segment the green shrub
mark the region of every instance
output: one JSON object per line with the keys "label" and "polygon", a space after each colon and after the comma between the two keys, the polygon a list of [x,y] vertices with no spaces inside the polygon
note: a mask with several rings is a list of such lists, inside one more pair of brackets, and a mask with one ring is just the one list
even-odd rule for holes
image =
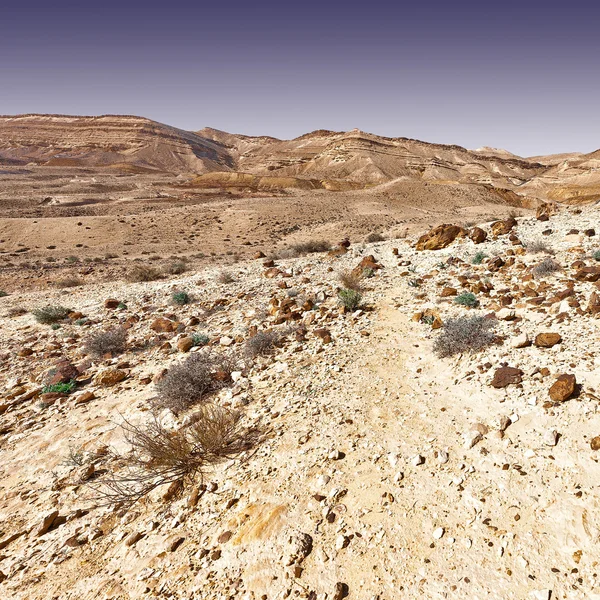
{"label": "green shrub", "polygon": [[2,290],[0,290],[0,297],[5,297],[9,295],[8,293]]}
{"label": "green shrub", "polygon": [[416,288],[420,287],[420,281],[417,279],[412,279],[408,281],[408,285],[411,287]]}
{"label": "green shrub", "polygon": [[178,291],[173,293],[171,298],[173,303],[179,305],[185,305],[191,303],[191,298],[186,291]]}
{"label": "green shrub", "polygon": [[592,256],[596,261],[600,261],[600,250],[598,250],[594,252]]}
{"label": "green shrub", "polygon": [[455,303],[462,306],[473,307],[477,307],[479,304],[479,302],[474,294],[470,292],[465,292],[458,295],[455,299]]}
{"label": "green shrub", "polygon": [[467,352],[472,353],[483,349],[491,345],[496,341],[496,337],[493,331],[495,324],[493,320],[479,316],[469,317],[464,316],[456,319],[451,319],[445,322],[443,328],[434,343],[434,352],[440,357],[446,357]]}
{"label": "green shrub", "polygon": [[362,295],[358,292],[354,290],[348,289],[343,289],[338,292],[338,296],[341,304],[348,310],[353,311],[359,308],[362,302]]}
{"label": "green shrub", "polygon": [[61,383],[50,385],[44,386],[42,389],[42,393],[69,393],[73,391],[76,386],[76,381],[72,380],[66,383]]}
{"label": "green shrub", "polygon": [[372,278],[375,274],[375,270],[371,268],[367,267],[362,270],[362,277],[368,279],[368,278]]}
{"label": "green shrub", "polygon": [[480,251],[475,254],[475,255],[472,260],[472,264],[476,265],[480,265],[486,257],[485,253],[481,251]]}
{"label": "green shrub", "polygon": [[199,333],[195,333],[191,335],[191,339],[193,340],[194,346],[203,346],[209,343],[209,337],[205,334]]}
{"label": "green shrub", "polygon": [[38,323],[45,324],[53,324],[63,320],[68,316],[70,309],[64,307],[59,305],[48,305],[48,306],[36,309],[31,312]]}

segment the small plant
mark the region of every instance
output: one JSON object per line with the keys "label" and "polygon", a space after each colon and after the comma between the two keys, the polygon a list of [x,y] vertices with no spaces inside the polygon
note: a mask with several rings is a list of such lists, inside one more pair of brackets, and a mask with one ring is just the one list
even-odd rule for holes
{"label": "small plant", "polygon": [[341,289],[338,293],[338,297],[340,301],[344,308],[350,311],[354,311],[358,309],[361,305],[362,301],[362,295],[358,292],[354,290],[350,289]]}
{"label": "small plant", "polygon": [[177,291],[172,294],[171,298],[173,303],[179,305],[185,305],[191,303],[191,298],[187,292],[183,291]]}
{"label": "small plant", "polygon": [[593,259],[597,261],[600,261],[600,250],[596,250],[592,255]]}
{"label": "small plant", "polygon": [[89,319],[87,317],[83,317],[74,321],[74,324],[78,326],[82,326],[88,323],[89,321]]}
{"label": "small plant", "polygon": [[448,264],[444,262],[440,262],[436,264],[437,268],[443,270],[447,269],[448,265]]}
{"label": "small plant", "polygon": [[440,334],[436,339],[434,343],[434,352],[440,357],[446,357],[467,352],[474,353],[483,349],[495,343],[496,337],[493,332],[495,324],[493,320],[479,316],[469,317],[464,316],[456,319],[451,319],[445,322]]}
{"label": "small plant", "polygon": [[526,243],[526,248],[527,252],[533,254],[544,253],[554,255],[555,253],[548,245],[545,241],[540,239],[536,239]]}
{"label": "small plant", "polygon": [[5,297],[9,295],[8,293],[2,290],[0,290],[0,297]]}
{"label": "small plant", "polygon": [[366,236],[365,241],[367,243],[372,243],[381,242],[385,240],[386,238],[381,233],[377,232],[372,232]]}
{"label": "small plant", "polygon": [[68,454],[62,464],[66,466],[75,467],[80,467],[87,463],[87,458],[84,452],[80,449],[76,449],[72,446],[69,446]]}
{"label": "small plant", "polygon": [[408,281],[408,285],[411,287],[416,288],[420,287],[421,284],[419,280],[417,279],[411,279]]}
{"label": "small plant", "polygon": [[65,260],[70,263],[76,263],[80,262],[80,261],[79,257],[72,255],[68,256],[67,256]]}
{"label": "small plant", "polygon": [[156,269],[152,267],[148,266],[136,265],[127,273],[126,277],[127,281],[132,282],[149,282],[157,280],[161,278],[160,272]]}
{"label": "small plant", "polygon": [[363,288],[361,284],[361,278],[357,275],[350,271],[344,271],[339,274],[338,277],[344,288],[358,292],[362,292]]}
{"label": "small plant", "polygon": [[127,309],[127,305],[123,302],[119,302],[118,306],[117,304],[117,309],[121,310],[125,310]]}
{"label": "small plant", "polygon": [[473,308],[478,306],[479,302],[474,294],[470,292],[465,292],[458,295],[455,299],[455,303],[464,306]]}
{"label": "small plant", "polygon": [[211,353],[207,351],[190,354],[185,360],[170,367],[165,375],[156,385],[158,397],[156,404],[162,408],[167,408],[178,414],[204,399],[208,395],[228,385],[231,372],[235,366],[234,361],[224,356]]}
{"label": "small plant", "polygon": [[480,251],[475,254],[475,255],[472,260],[472,264],[476,265],[480,265],[486,257],[487,256],[484,252]]}
{"label": "small plant", "polygon": [[291,245],[290,248],[282,253],[282,258],[287,257],[297,257],[312,253],[316,253],[329,251],[331,248],[331,244],[324,240],[310,240],[305,242],[301,242]]}
{"label": "small plant", "polygon": [[253,358],[260,356],[266,356],[273,353],[276,346],[280,343],[282,336],[279,332],[271,331],[260,331],[246,341],[245,348],[245,353],[248,357]]}
{"label": "small plant", "polygon": [[413,265],[409,265],[411,266],[408,266],[408,271],[411,273],[416,273],[417,268]]}
{"label": "small plant", "polygon": [[227,271],[222,271],[218,274],[217,279],[217,281],[222,284],[230,284],[234,282],[235,280],[231,274]]}
{"label": "small plant", "polygon": [[80,286],[84,284],[82,280],[76,277],[70,277],[66,278],[60,279],[55,282],[55,286],[60,289],[69,288]]}
{"label": "small plant", "polygon": [[182,261],[176,261],[178,262],[173,262],[165,266],[164,270],[166,274],[176,275],[184,273],[187,269],[186,263]]}
{"label": "small plant", "polygon": [[50,328],[53,330],[59,330],[61,327],[62,326],[58,323],[54,323],[50,325]]}
{"label": "small plant", "polygon": [[115,356],[124,352],[126,348],[128,335],[126,330],[121,327],[117,327],[91,334],[84,342],[84,348],[87,354],[96,357],[102,357],[108,354]]}
{"label": "small plant", "polygon": [[432,326],[435,321],[435,317],[432,315],[426,315],[421,318],[421,321],[426,324],[430,326]]}
{"label": "small plant", "polygon": [[205,334],[199,333],[195,333],[191,335],[191,338],[194,344],[194,346],[198,346],[198,347],[207,345],[210,341],[208,336]]}
{"label": "small plant", "polygon": [[375,275],[375,270],[369,267],[367,267],[362,270],[362,277],[366,279],[371,278]]}
{"label": "small plant", "polygon": [[43,324],[54,324],[67,318],[70,311],[69,309],[59,305],[51,305],[36,309],[31,312],[38,323]]}
{"label": "small plant", "polygon": [[44,386],[42,389],[42,393],[69,393],[73,391],[76,387],[76,383],[73,379],[66,383],[61,383],[50,385]]}
{"label": "small plant", "polygon": [[532,274],[537,278],[546,276],[561,270],[560,264],[550,257],[546,257],[546,258],[532,269]]}

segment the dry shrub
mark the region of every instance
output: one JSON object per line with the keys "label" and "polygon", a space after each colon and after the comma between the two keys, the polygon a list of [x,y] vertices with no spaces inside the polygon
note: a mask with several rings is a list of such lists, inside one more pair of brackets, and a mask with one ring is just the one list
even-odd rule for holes
{"label": "dry shrub", "polygon": [[234,282],[235,280],[231,274],[227,271],[222,271],[218,274],[217,279],[217,281],[222,284],[230,284]]}
{"label": "dry shrub", "polygon": [[173,483],[180,490],[202,479],[206,468],[217,464],[223,460],[236,458],[243,452],[252,448],[260,439],[259,430],[243,428],[240,422],[240,414],[215,405],[205,405],[192,415],[187,424],[176,430],[167,428],[154,412],[149,424],[135,425],[127,421],[122,424],[125,438],[131,448],[127,455],[113,454],[113,467],[99,484],[94,485],[97,500],[105,504],[122,504],[129,506],[146,496],[158,487]]}
{"label": "dry shrub", "polygon": [[84,348],[87,354],[97,357],[101,357],[107,354],[115,355],[120,354],[126,350],[127,340],[128,335],[126,330],[121,327],[116,327],[110,329],[92,334],[84,341]]}
{"label": "dry shrub", "polygon": [[57,287],[61,289],[75,287],[84,285],[84,281],[82,279],[75,277],[68,277],[59,279],[53,284]]}
{"label": "dry shrub", "polygon": [[381,242],[385,240],[387,238],[380,233],[376,232],[372,232],[366,236],[365,241],[367,243],[372,243]]}
{"label": "dry shrub", "polygon": [[150,266],[136,265],[127,272],[126,277],[127,282],[149,282],[157,280],[161,278],[161,273],[156,269]]}
{"label": "dry shrub", "polygon": [[49,305],[49,306],[38,308],[31,311],[36,321],[42,324],[53,324],[66,319],[70,311],[68,308],[58,305]]}
{"label": "dry shrub", "polygon": [[269,258],[278,259],[294,258],[313,253],[326,252],[331,250],[331,244],[324,240],[308,240],[310,241],[300,242],[290,245],[290,247],[278,251]]}
{"label": "dry shrub", "polygon": [[532,268],[532,274],[537,278],[546,276],[561,270],[560,264],[553,259],[548,257],[541,262],[537,265]]}
{"label": "dry shrub", "polygon": [[245,344],[245,354],[250,358],[255,358],[259,356],[267,356],[273,353],[277,345],[280,344],[283,336],[281,332],[271,331],[261,331],[248,339]]}
{"label": "dry shrub", "polygon": [[493,344],[497,339],[492,330],[495,326],[494,321],[480,316],[466,317],[467,316],[449,320],[445,323],[441,332],[435,341],[434,346],[434,352],[440,357],[446,357],[466,352],[474,353],[487,347]]}
{"label": "dry shrub", "polygon": [[164,273],[172,275],[176,275],[184,273],[187,269],[187,264],[183,261],[176,261],[166,265],[164,268]]}
{"label": "dry shrub", "polygon": [[158,397],[155,402],[158,407],[170,409],[177,414],[184,411],[202,400],[208,395],[215,392],[229,384],[231,372],[235,369],[236,362],[234,358],[216,354],[206,351],[191,354],[183,361],[170,367],[165,375],[156,385],[156,390]]}
{"label": "dry shrub", "polygon": [[537,240],[532,240],[526,243],[526,251],[533,254],[544,253],[548,254],[553,255],[555,254],[554,250],[550,247],[548,245],[544,240],[540,239],[535,239]]}
{"label": "dry shrub", "polygon": [[27,309],[21,306],[14,306],[16,307],[11,307],[7,312],[7,316],[10,318],[15,318],[23,315],[28,313]]}
{"label": "dry shrub", "polygon": [[351,271],[345,271],[338,274],[338,278],[344,288],[355,291],[360,293],[363,292],[363,287],[361,283],[361,277]]}

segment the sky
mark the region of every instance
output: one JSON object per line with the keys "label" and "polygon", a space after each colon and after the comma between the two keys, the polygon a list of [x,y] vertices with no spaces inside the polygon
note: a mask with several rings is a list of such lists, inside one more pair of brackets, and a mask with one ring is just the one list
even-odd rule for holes
{"label": "sky", "polygon": [[68,114],[136,114],[191,131],[207,126],[237,133],[291,138],[316,129],[347,130],[355,128],[390,137],[400,136],[473,148],[488,146],[504,148],[522,156],[599,149],[600,141],[600,2],[521,0],[486,1],[338,2],[304,0],[300,2],[180,1],[161,2],[32,0],[6,3],[0,13],[0,114],[45,113]]}

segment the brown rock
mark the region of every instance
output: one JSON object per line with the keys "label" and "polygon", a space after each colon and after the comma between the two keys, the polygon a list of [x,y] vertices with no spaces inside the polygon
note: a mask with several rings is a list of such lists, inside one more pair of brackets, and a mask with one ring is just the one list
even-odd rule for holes
{"label": "brown rock", "polygon": [[136,544],[142,537],[142,533],[135,531],[130,534],[126,537],[125,542],[124,542],[126,546],[130,547]]}
{"label": "brown rock", "polygon": [[469,232],[469,237],[475,244],[479,244],[485,242],[487,238],[487,234],[482,228],[478,227],[473,227]]}
{"label": "brown rock", "polygon": [[313,332],[315,336],[322,340],[323,343],[326,344],[330,343],[332,340],[331,335],[329,330],[325,328],[319,328],[321,329],[317,329]]}
{"label": "brown rock", "polygon": [[456,288],[450,287],[444,287],[440,295],[442,297],[450,297],[455,296],[458,294],[458,290]]}
{"label": "brown rock", "polygon": [[175,322],[163,317],[159,317],[154,320],[149,328],[158,333],[171,332],[175,330]]}
{"label": "brown rock", "polygon": [[488,270],[492,272],[496,272],[497,271],[505,265],[505,261],[500,257],[495,257],[488,260],[487,265]]}
{"label": "brown rock", "polygon": [[586,307],[586,312],[590,314],[595,316],[600,314],[600,294],[594,291],[590,296],[587,308]]}
{"label": "brown rock", "polygon": [[29,347],[24,347],[17,352],[17,356],[22,357],[27,357],[32,355],[33,353],[33,349]]}
{"label": "brown rock", "polygon": [[573,277],[579,281],[592,282],[597,282],[600,278],[600,267],[595,266],[587,267],[584,266],[578,269]]}
{"label": "brown rock", "polygon": [[508,234],[517,224],[516,220],[511,217],[508,219],[492,223],[491,228],[493,235],[496,236]]}
{"label": "brown rock", "polygon": [[373,255],[368,255],[362,259],[360,263],[352,270],[352,274],[356,277],[360,277],[364,275],[365,270],[375,271],[383,268],[381,264],[379,264]]}
{"label": "brown rock", "polygon": [[192,338],[190,337],[184,337],[179,339],[177,343],[177,347],[180,352],[189,352],[190,349],[194,346],[194,342]]}
{"label": "brown rock", "polygon": [[106,300],[105,299],[104,306],[107,310],[108,309],[112,310],[117,309],[120,303],[119,299],[110,298]]}
{"label": "brown rock", "polygon": [[265,258],[265,254],[261,251],[257,251],[252,258],[257,259]]}
{"label": "brown rock", "polygon": [[562,341],[560,334],[556,333],[549,332],[547,333],[541,333],[537,335],[534,342],[535,346],[545,348],[549,348],[554,346]]}
{"label": "brown rock", "polygon": [[590,445],[591,449],[594,451],[600,450],[600,436],[596,436],[591,440]]}
{"label": "brown rock", "polygon": [[68,359],[59,361],[45,373],[42,379],[43,384],[49,386],[63,383],[67,383],[80,375],[79,371]]}
{"label": "brown rock", "polygon": [[54,510],[45,516],[34,532],[34,535],[37,537],[41,536],[48,532],[52,526],[59,515],[59,510]]}
{"label": "brown rock", "polygon": [[90,391],[86,391],[75,397],[74,401],[75,405],[86,403],[94,399],[96,397],[95,396],[94,392]]}
{"label": "brown rock", "polygon": [[556,402],[561,402],[566,400],[572,396],[576,388],[576,380],[575,375],[569,374],[561,374],[549,390],[549,394],[551,399]]}
{"label": "brown rock", "polygon": [[127,377],[127,373],[125,371],[115,368],[111,367],[103,370],[96,374],[94,378],[94,383],[99,386],[106,387],[112,386],[122,381]]}
{"label": "brown rock", "polygon": [[416,249],[420,251],[425,250],[436,250],[445,248],[451,244],[458,237],[465,236],[466,232],[463,228],[455,225],[447,224],[443,224],[431,230],[419,238],[416,245]]}
{"label": "brown rock", "polygon": [[536,208],[536,218],[541,221],[548,221],[550,216],[556,214],[557,210],[557,205],[553,203],[547,203],[545,202]]}
{"label": "brown rock", "polygon": [[523,373],[519,368],[508,367],[501,367],[496,370],[491,385],[496,388],[503,388],[513,384],[518,384],[522,382],[522,377]]}
{"label": "brown rock", "polygon": [[264,277],[269,278],[274,278],[282,272],[276,267],[273,267],[268,269],[264,272]]}

